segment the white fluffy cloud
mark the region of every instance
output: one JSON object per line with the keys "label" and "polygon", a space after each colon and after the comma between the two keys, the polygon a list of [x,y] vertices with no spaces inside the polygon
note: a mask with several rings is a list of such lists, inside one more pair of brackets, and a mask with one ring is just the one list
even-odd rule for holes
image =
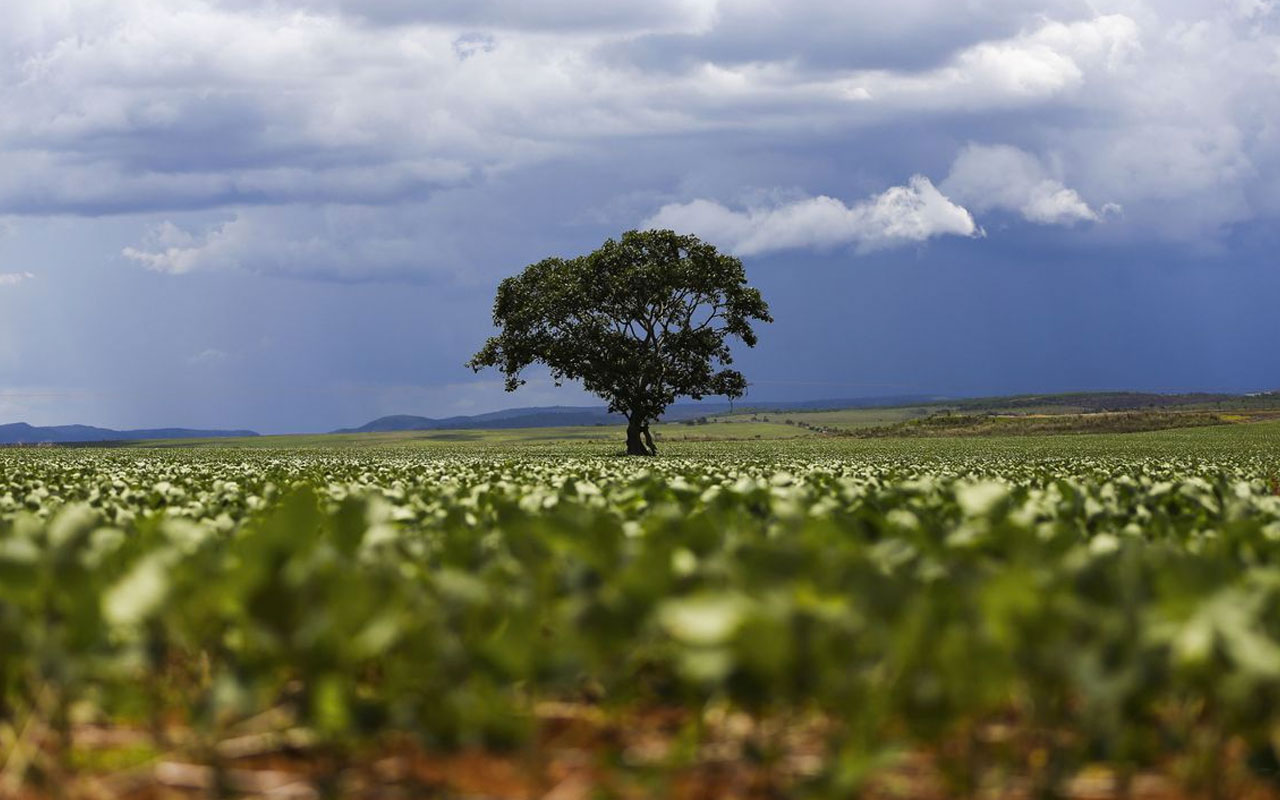
{"label": "white fluffy cloud", "polygon": [[413,225],[411,211],[391,212],[361,206],[332,206],[316,210],[305,208],[258,208],[238,211],[227,221],[193,230],[165,221],[151,227],[138,245],[123,249],[124,257],[148,269],[171,274],[227,269],[348,281],[410,277],[432,271],[432,260],[440,257],[439,249],[432,246],[431,233]]}
{"label": "white fluffy cloud", "polygon": [[[606,3],[570,0],[533,4],[504,0],[272,0],[11,0],[0,9],[0,215],[147,213],[153,226],[195,208],[235,215],[214,230],[191,230],[192,242],[139,241],[129,258],[171,272],[225,263],[302,275],[399,274],[413,261],[400,242],[423,243],[410,214],[377,214],[404,227],[351,228],[322,252],[313,243],[330,240],[332,216],[354,215],[359,207],[409,208],[447,190],[602,152],[626,159],[638,142],[654,153],[710,140],[764,163],[821,162],[842,146],[860,155],[859,179],[885,185],[914,170],[930,174],[957,159],[942,193],[973,212],[1006,209],[1036,224],[1068,224],[1096,219],[1107,202],[1124,206],[1124,219],[1106,227],[1108,236],[1214,239],[1236,224],[1280,217],[1280,12],[1266,0],[993,0],[960,15],[944,0],[903,0],[890,6],[810,0],[664,0]],[[822,219],[807,239],[835,238],[864,248],[917,240],[905,232],[875,234],[874,221],[851,222],[818,198],[789,210],[801,220]],[[732,187],[619,185],[618,196],[639,190],[686,197],[733,197]],[[804,185],[821,170],[811,167],[740,185]],[[881,166],[906,152],[918,162]]]}
{"label": "white fluffy cloud", "polygon": [[665,205],[644,226],[691,231],[738,254],[751,255],[793,248],[829,248],[852,245],[863,251],[921,242],[942,235],[976,236],[981,232],[968,211],[947,199],[926,177],[914,176],[906,186],[897,186],[849,207],[837,199],[823,195],[772,206],[750,207],[738,212],[713,201],[697,199],[687,203]]}
{"label": "white fluffy cloud", "polygon": [[231,354],[217,348],[207,348],[191,356],[187,359],[187,363],[192,366],[201,367],[210,367],[220,365],[226,362],[231,358]]}
{"label": "white fluffy cloud", "polygon": [[1078,222],[1099,220],[1099,216],[1076,191],[1065,186],[1039,159],[1019,149],[1004,145],[991,146],[971,144],[960,153],[941,189],[947,194],[977,212],[999,209],[1017,213],[1028,221],[1039,224],[1071,225]]}
{"label": "white fluffy cloud", "polygon": [[[663,19],[686,39],[714,35],[720,18],[748,32],[790,10],[768,4],[721,7],[711,0],[600,4],[560,1],[525,14],[526,5],[502,2],[419,4],[387,1],[370,4],[317,0],[256,4],[202,0],[73,0],[56,4],[20,0],[0,10],[0,103],[16,112],[0,118],[0,211],[92,213],[291,202],[384,203],[491,172],[569,154],[589,140],[751,130],[804,132],[815,123],[859,126],[928,110],[1013,107],[1078,88],[1093,74],[1114,70],[1133,48],[1134,22],[1118,14],[1068,23],[1040,23],[1027,32],[969,45],[933,71],[809,70],[795,61],[806,42],[793,40],[788,51],[749,58],[703,59],[651,69],[613,58],[619,47],[656,34]],[[870,30],[902,23],[858,11],[849,13]],[[350,13],[405,22],[390,26],[355,24]],[[824,11],[827,27],[841,15]]]}
{"label": "white fluffy cloud", "polygon": [[842,82],[840,89],[851,100],[866,102],[895,111],[906,109],[915,111],[1015,106],[1044,100],[1080,89],[1089,81],[1118,73],[1140,50],[1139,26],[1128,16],[1114,14],[1073,23],[1047,22],[1032,31],[1008,38],[982,42],[962,50],[942,66],[923,72],[901,72],[878,70],[855,73]]}
{"label": "white fluffy cloud", "polygon": [[30,272],[16,272],[12,273],[0,273],[0,287],[7,286],[14,286],[34,278],[34,274]]}

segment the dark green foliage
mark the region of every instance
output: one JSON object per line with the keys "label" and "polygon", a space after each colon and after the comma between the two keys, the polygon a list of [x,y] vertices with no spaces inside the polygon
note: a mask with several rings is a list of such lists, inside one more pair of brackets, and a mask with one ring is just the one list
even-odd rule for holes
{"label": "dark green foliage", "polygon": [[751,323],[772,321],[759,291],[747,285],[742,262],[693,237],[666,230],[630,231],[587,255],[571,259],[549,258],[500,283],[492,317],[499,331],[467,365],[476,370],[494,366],[504,373],[508,392],[523,384],[521,373],[535,362],[548,366],[554,381],[580,380],[585,388],[606,400],[610,412],[625,415],[629,422],[629,453],[653,451],[651,439],[637,449],[639,435],[679,397],[742,396],[748,385],[742,373],[726,367],[733,362],[728,340],[735,337],[750,347],[757,342]]}
{"label": "dark green foliage", "polygon": [[[1236,438],[1232,453],[1121,455],[1120,445],[1021,443],[833,441],[827,453],[756,449],[753,456],[673,457],[640,464],[609,458],[485,458],[401,452],[265,451],[0,452],[0,738],[9,743],[31,727],[65,728],[72,712],[133,729],[164,720],[184,726],[185,758],[198,760],[271,708],[281,731],[306,731],[308,746],[332,754],[372,752],[393,733],[437,753],[462,745],[497,751],[533,741],[539,700],[587,702],[624,721],[651,709],[677,709],[697,720],[723,708],[763,721],[819,719],[827,732],[808,780],[816,794],[846,798],[904,751],[927,751],[956,796],[999,781],[1052,797],[1085,765],[1103,763],[1120,774],[1157,769],[1193,789],[1216,785],[1225,797],[1246,796],[1247,770],[1270,771],[1280,702],[1280,530],[1275,433],[1261,425],[1252,444]],[[1215,430],[1180,432],[1177,450]]]}
{"label": "dark green foliage", "polygon": [[1068,434],[1110,434],[1165,430],[1231,424],[1218,415],[1204,411],[1145,411],[1025,416],[1007,416],[964,414],[946,412],[890,425],[874,426],[851,429],[840,434],[858,438],[998,436],[1022,436]]}

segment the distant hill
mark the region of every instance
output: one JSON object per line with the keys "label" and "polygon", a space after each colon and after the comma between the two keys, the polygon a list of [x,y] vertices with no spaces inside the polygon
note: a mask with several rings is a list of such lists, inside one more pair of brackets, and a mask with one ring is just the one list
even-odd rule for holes
{"label": "distant hill", "polygon": [[[1054,413],[1085,413],[1150,409],[1259,409],[1280,408],[1280,392],[1271,391],[1246,394],[1204,393],[1166,394],[1138,392],[1083,392],[1010,396],[951,398],[937,395],[908,395],[778,402],[741,401],[731,404],[723,401],[689,402],[672,405],[663,417],[663,421],[676,422],[700,417],[748,412],[822,411],[861,408],[917,407],[942,411],[951,409],[974,413],[992,412],[1017,413],[1022,409],[1038,411],[1052,409]],[[359,427],[341,429],[333,433],[365,433],[374,432],[593,426],[621,424],[625,420],[619,415],[611,415],[601,406],[547,406],[509,409],[477,415],[436,418],[408,415],[396,415],[379,418]]]}
{"label": "distant hill", "polygon": [[[585,426],[622,424],[625,420],[622,416],[609,414],[604,407],[549,406],[509,409],[477,415],[436,418],[408,415],[393,415],[377,419],[358,427],[341,429],[333,433],[362,433],[425,430],[491,429]],[[786,402],[716,402],[684,403],[672,405],[663,417],[664,421],[678,421],[738,411],[793,411],[898,406],[936,402],[943,399],[935,396],[896,396],[894,397],[819,400]]]}
{"label": "distant hill", "polygon": [[472,416],[457,416],[439,419],[408,415],[393,415],[380,418],[355,428],[340,429],[333,433],[361,433],[426,430],[491,429],[603,425],[620,423],[624,421],[621,416],[608,414],[604,408],[547,407],[543,408],[513,409]]}
{"label": "distant hill", "polygon": [[[732,413],[826,411],[850,409],[915,407],[926,413],[1012,414],[1027,413],[1073,414],[1157,409],[1223,411],[1280,411],[1280,389],[1242,394],[1210,393],[1163,394],[1139,392],[1082,392],[984,397],[948,397],[936,395],[907,395],[791,401],[685,402],[670,406],[662,421],[677,422]],[[358,427],[339,429],[335,433],[574,427],[623,424],[623,416],[608,413],[604,406],[547,406],[511,408],[487,413],[436,418],[411,415],[384,416]],[[208,430],[177,428],[117,430],[84,425],[38,427],[23,423],[0,424],[0,445],[84,444],[148,440],[259,437],[252,430]]]}
{"label": "distant hill", "polygon": [[969,398],[946,402],[949,406],[968,411],[1032,409],[1050,407],[1088,412],[1107,412],[1146,409],[1209,409],[1219,407],[1254,409],[1275,407],[1280,401],[1280,391],[1261,391],[1244,394],[1210,393],[1205,392],[1170,394],[1139,392],[1082,392]]}
{"label": "distant hill", "polygon": [[257,432],[246,430],[203,430],[176,428],[125,430],[115,430],[83,425],[73,425],[40,427],[22,423],[0,424],[0,444],[62,444],[163,439],[250,437],[258,436]]}

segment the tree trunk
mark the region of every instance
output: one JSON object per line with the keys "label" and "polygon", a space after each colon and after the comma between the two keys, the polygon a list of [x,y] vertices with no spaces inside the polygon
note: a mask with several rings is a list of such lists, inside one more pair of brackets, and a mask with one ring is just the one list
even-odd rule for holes
{"label": "tree trunk", "polygon": [[656,451],[646,445],[645,439],[648,438],[651,444],[652,439],[648,437],[647,424],[637,415],[628,419],[627,438],[627,454],[644,456],[655,455]]}

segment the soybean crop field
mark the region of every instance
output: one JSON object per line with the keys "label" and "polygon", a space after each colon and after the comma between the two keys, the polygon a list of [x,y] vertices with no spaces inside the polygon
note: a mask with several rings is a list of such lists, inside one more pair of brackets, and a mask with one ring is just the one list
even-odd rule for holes
{"label": "soybean crop field", "polygon": [[0,450],[0,797],[474,797],[1259,798],[1280,794],[1280,425],[1261,423],[1117,436],[902,440],[806,439],[668,443],[659,458],[619,458],[616,443],[449,441],[357,449],[314,442],[177,448]]}

